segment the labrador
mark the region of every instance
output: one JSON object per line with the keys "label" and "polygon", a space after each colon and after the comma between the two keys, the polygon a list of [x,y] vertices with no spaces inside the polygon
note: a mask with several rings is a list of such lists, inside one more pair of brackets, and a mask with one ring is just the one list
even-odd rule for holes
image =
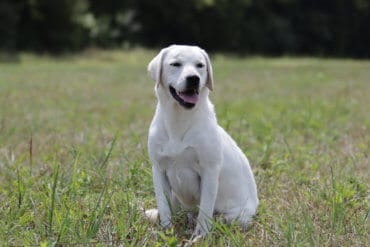
{"label": "labrador", "polygon": [[211,228],[213,215],[218,213],[228,222],[236,221],[246,227],[257,212],[258,200],[255,180],[247,158],[231,137],[218,125],[213,106],[208,96],[214,85],[212,68],[209,57],[203,49],[195,46],[173,45],[163,49],[148,65],[149,76],[155,81],[155,91],[158,101],[154,117],[149,130],[148,145],[149,156],[152,163],[153,180],[158,210],[152,209],[145,212],[151,220],[155,220],[159,214],[160,222],[163,227],[171,227],[171,214],[180,209],[190,210],[197,209],[198,214],[193,237],[206,235]]}

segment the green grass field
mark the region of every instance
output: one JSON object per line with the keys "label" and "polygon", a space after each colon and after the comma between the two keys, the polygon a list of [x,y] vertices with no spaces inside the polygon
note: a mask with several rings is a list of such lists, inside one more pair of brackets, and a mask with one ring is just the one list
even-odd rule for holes
{"label": "green grass field", "polygon": [[[34,246],[89,244],[93,245],[152,246],[173,246],[185,244],[191,233],[187,228],[181,215],[176,217],[174,229],[163,231],[158,224],[149,224],[142,215],[142,209],[156,207],[146,143],[149,125],[155,109],[154,82],[147,77],[146,65],[154,55],[154,51],[134,50],[130,51],[89,51],[79,55],[56,58],[45,56],[21,55],[18,63],[0,63],[0,245]],[[252,227],[246,231],[235,225],[227,225],[216,221],[209,237],[198,242],[198,246],[370,246],[369,210],[370,168],[370,61],[362,61],[301,58],[241,58],[212,55],[215,77],[215,90],[211,94],[220,123],[234,138],[250,160],[256,179],[259,192],[260,206]]]}

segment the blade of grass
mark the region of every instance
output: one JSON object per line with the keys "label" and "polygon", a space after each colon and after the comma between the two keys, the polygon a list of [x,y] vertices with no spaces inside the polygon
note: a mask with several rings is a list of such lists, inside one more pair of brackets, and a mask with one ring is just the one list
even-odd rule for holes
{"label": "blade of grass", "polygon": [[23,188],[21,176],[19,172],[19,169],[17,169],[17,176],[18,192],[18,208],[20,208],[21,207],[23,195],[22,194]]}
{"label": "blade of grass", "polygon": [[67,232],[68,227],[71,222],[71,221],[69,217],[69,209],[67,209],[67,215],[64,215],[64,220],[63,220],[61,228],[57,237],[56,243],[59,243],[62,237],[65,233],[66,232]]}
{"label": "blade of grass", "polygon": [[33,139],[32,132],[30,137],[29,144],[29,173],[30,177],[32,175],[33,165]]}
{"label": "blade of grass", "polygon": [[89,219],[89,224],[87,232],[87,239],[90,240],[96,233],[101,222],[99,222],[99,221],[104,213],[105,213],[105,208],[99,213],[98,220],[96,220],[96,216],[100,205],[104,195],[106,191],[107,185],[107,178],[105,178],[104,183],[104,185],[102,191],[101,191],[98,199],[93,210]]}
{"label": "blade of grass", "polygon": [[88,239],[95,236],[95,235],[99,230],[103,220],[104,214],[105,216],[106,211],[109,207],[109,204],[111,200],[113,193],[113,191],[108,197],[107,201],[106,201],[102,207],[102,208],[97,216],[97,219],[93,221],[92,227],[89,229],[90,231]]}
{"label": "blade of grass", "polygon": [[102,168],[106,167],[108,161],[111,155],[115,144],[117,139],[118,133],[116,133],[112,141],[108,152],[105,158],[100,167]]}
{"label": "blade of grass", "polygon": [[53,230],[52,224],[53,226],[53,218],[55,205],[55,201],[56,189],[58,180],[59,172],[59,163],[56,167],[56,168],[54,171],[53,182],[51,194],[50,199],[50,204],[51,204],[49,212],[49,236],[52,236]]}

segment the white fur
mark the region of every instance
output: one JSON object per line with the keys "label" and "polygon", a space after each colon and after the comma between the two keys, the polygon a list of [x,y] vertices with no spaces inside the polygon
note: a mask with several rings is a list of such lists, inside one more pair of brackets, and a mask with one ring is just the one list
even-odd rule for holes
{"label": "white fur", "polygon": [[[158,100],[156,111],[149,130],[148,148],[152,167],[155,193],[161,225],[165,227],[171,226],[171,213],[179,208],[188,209],[199,209],[196,226],[193,237],[206,234],[211,226],[211,220],[215,212],[219,213],[228,221],[237,221],[244,226],[249,224],[256,212],[258,204],[256,185],[248,160],[232,138],[218,125],[213,106],[208,97],[209,91],[213,89],[213,82],[212,67],[206,52],[196,46],[185,46],[173,45],[162,50],[150,63],[148,67],[149,75],[156,83],[155,90]],[[168,90],[170,85],[179,92],[185,89],[187,75],[197,75],[200,79],[199,100],[192,109],[186,109],[177,102]],[[152,220],[157,217],[156,210],[148,210],[145,214]],[[176,61],[181,66],[173,66]],[[199,62],[205,67],[199,67]]]}

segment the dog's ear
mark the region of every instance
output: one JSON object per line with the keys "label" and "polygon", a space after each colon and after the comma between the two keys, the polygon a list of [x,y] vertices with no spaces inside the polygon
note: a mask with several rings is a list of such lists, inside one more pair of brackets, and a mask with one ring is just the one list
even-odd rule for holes
{"label": "dog's ear", "polygon": [[213,76],[213,71],[212,66],[208,55],[202,48],[201,51],[206,60],[207,77],[206,85],[208,89],[212,91],[213,89],[213,83],[214,85]]}
{"label": "dog's ear", "polygon": [[161,79],[162,70],[162,66],[165,55],[167,52],[168,48],[165,48],[161,50],[158,55],[153,58],[149,64],[147,69],[148,69],[149,76],[156,82],[156,87],[158,87],[159,83],[162,83],[162,77]]}

